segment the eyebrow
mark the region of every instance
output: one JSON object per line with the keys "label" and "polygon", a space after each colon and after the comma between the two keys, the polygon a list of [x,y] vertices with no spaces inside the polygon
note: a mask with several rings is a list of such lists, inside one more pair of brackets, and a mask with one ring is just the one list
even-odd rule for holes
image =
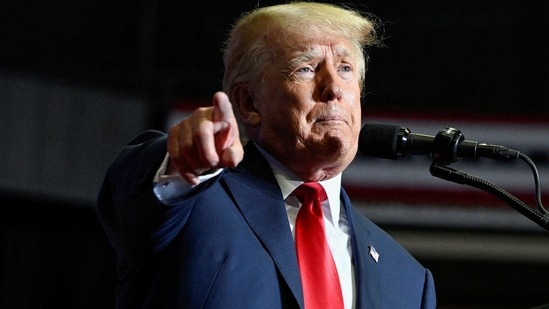
{"label": "eyebrow", "polygon": [[300,65],[301,64],[309,62],[319,56],[319,53],[315,50],[311,49],[299,54],[288,61],[289,68],[294,68]]}
{"label": "eyebrow", "polygon": [[[294,68],[299,65],[305,63],[309,62],[314,59],[318,57],[319,57],[320,52],[319,54],[318,50],[313,49],[309,49],[309,50],[299,54],[295,57],[289,60],[288,64],[290,68]],[[347,49],[343,47],[336,47],[335,50],[336,55],[335,56],[339,58],[344,58],[351,55],[351,52]]]}

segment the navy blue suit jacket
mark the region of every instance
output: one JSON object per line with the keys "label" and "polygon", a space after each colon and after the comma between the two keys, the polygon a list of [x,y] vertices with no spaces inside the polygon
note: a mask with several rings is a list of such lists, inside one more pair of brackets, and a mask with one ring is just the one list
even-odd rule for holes
{"label": "navy blue suit jacket", "polygon": [[[269,166],[252,143],[245,146],[245,158],[235,169],[226,169],[213,179],[198,186],[191,194],[172,200],[172,206],[161,204],[153,194],[153,177],[166,153],[165,135],[155,131],[149,131],[140,135],[125,148],[109,168],[98,198],[97,214],[117,254],[120,281],[117,292],[117,308],[256,308],[260,309],[303,308],[303,295],[294,245],[281,192]],[[419,308],[435,308],[435,293],[432,275],[387,234],[353,208],[347,194],[342,190],[341,201],[348,218],[351,236],[356,285],[356,308],[378,309]],[[368,254],[372,245],[380,255],[377,262]]]}

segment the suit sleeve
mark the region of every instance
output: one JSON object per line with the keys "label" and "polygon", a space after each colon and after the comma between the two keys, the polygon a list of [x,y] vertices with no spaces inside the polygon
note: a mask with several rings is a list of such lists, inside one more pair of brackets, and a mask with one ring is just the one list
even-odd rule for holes
{"label": "suit sleeve", "polygon": [[118,256],[123,261],[138,257],[150,255],[166,246],[181,228],[184,224],[191,207],[171,207],[160,202],[154,193],[153,186],[153,179],[166,154],[166,135],[158,131],[147,131],[142,133],[123,148],[109,168],[99,192],[96,207],[97,216]]}

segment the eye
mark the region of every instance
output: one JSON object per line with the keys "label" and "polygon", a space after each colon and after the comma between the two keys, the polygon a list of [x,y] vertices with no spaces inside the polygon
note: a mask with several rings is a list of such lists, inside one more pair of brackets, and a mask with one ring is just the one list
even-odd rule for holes
{"label": "eye", "polygon": [[307,67],[303,67],[296,70],[297,73],[309,73],[314,72],[314,68],[313,68],[309,66],[305,66]]}
{"label": "eye", "polygon": [[350,65],[344,64],[340,66],[339,71],[344,72],[351,72],[353,71],[353,67]]}
{"label": "eye", "polygon": [[315,66],[309,64],[296,68],[298,69],[294,70],[292,75],[294,79],[301,80],[309,80],[315,77],[316,70]]}

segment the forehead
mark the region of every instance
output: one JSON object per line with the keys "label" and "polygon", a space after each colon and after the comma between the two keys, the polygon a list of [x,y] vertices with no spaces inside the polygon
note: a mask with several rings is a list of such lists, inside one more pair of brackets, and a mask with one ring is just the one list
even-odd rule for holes
{"label": "forehead", "polygon": [[328,53],[336,57],[349,57],[354,55],[351,50],[348,46],[340,44],[313,44],[315,45],[310,45],[303,49],[297,49],[291,53],[297,55],[302,55],[306,57],[314,58],[323,57]]}
{"label": "forehead", "polygon": [[355,59],[355,61],[360,54],[359,49],[354,46],[350,41],[342,39],[332,39],[320,38],[318,39],[305,41],[300,43],[290,44],[285,44],[284,52],[282,53],[284,60],[292,62],[303,62],[315,59],[327,57],[329,55],[339,59],[344,58]]}

